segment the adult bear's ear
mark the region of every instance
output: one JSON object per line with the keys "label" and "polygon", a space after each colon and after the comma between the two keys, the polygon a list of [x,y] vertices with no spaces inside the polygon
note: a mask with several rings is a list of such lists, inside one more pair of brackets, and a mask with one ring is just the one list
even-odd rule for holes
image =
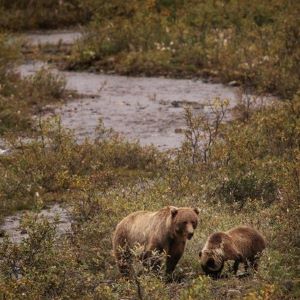
{"label": "adult bear's ear", "polygon": [[172,217],[175,217],[176,216],[178,212],[178,208],[173,206],[170,206],[170,209]]}
{"label": "adult bear's ear", "polygon": [[193,208],[194,211],[198,216],[200,212],[199,208]]}

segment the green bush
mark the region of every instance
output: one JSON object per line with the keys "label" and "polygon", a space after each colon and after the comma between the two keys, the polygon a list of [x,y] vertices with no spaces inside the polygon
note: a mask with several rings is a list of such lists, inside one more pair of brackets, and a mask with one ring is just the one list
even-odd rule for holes
{"label": "green bush", "polygon": [[66,82],[63,76],[53,73],[50,70],[42,69],[31,76],[23,78],[12,69],[17,63],[20,56],[20,50],[17,43],[11,36],[0,34],[0,136],[11,132],[23,132],[32,130],[34,123],[32,119],[32,115],[42,112],[43,105],[63,100],[70,96],[76,94],[66,90]]}
{"label": "green bush", "polygon": [[1,274],[0,279],[0,293],[1,297],[5,297],[19,299],[23,298],[32,299],[43,298],[43,299],[66,298],[72,298],[87,295],[93,291],[93,287],[96,283],[96,278],[90,275],[85,272],[83,266],[78,263],[76,254],[73,250],[72,246],[69,241],[62,239],[58,239],[55,233],[55,225],[49,224],[48,220],[29,217],[23,224],[28,233],[28,237],[21,244],[17,245],[5,240],[0,246],[1,257],[0,262],[0,270]]}
{"label": "green bush", "polygon": [[34,122],[32,120],[32,115],[38,113],[42,112],[44,106],[51,103],[61,101],[71,94],[65,90],[65,81],[62,76],[53,74],[49,71],[45,70],[41,70],[34,75],[23,79],[17,74],[10,74],[7,76],[0,95],[0,134],[4,134],[10,131],[19,132],[33,129]]}
{"label": "green bush", "polygon": [[18,43],[14,41],[7,35],[1,32],[0,33],[0,86],[1,84],[0,92],[1,92],[3,84],[5,84],[6,79],[8,74],[18,58],[20,58],[19,45]]}
{"label": "green bush", "polygon": [[12,156],[0,156],[0,173],[5,177],[0,183],[1,213],[7,212],[13,209],[36,205],[36,196],[37,192],[45,201],[54,199],[57,193],[67,192],[71,189],[79,190],[83,189],[90,190],[96,189],[104,190],[123,181],[127,182],[131,180],[135,181],[139,177],[149,177],[158,174],[165,160],[164,156],[151,146],[143,148],[138,144],[131,144],[115,135],[108,139],[99,139],[95,142],[86,141],[82,144],[77,143],[73,134],[63,129],[59,121],[41,122],[36,137],[28,143],[17,140],[11,140],[11,147],[18,149]]}
{"label": "green bush", "polygon": [[[50,72],[45,69],[41,69],[31,76],[24,79],[24,86],[28,87],[27,93],[32,97],[36,97],[41,103],[44,97],[46,98],[48,103],[54,100],[59,100],[63,98],[65,94],[66,80],[62,75],[56,74]],[[34,93],[37,93],[37,91],[41,91],[40,94],[35,96]],[[43,93],[41,96],[41,92]]]}
{"label": "green bush", "polygon": [[233,177],[223,182],[221,186],[217,188],[215,192],[218,198],[224,200],[224,201],[233,203],[236,202],[243,206],[248,199],[254,199],[261,200],[269,204],[277,199],[277,186],[275,182],[268,178],[259,178],[252,173],[243,176]]}

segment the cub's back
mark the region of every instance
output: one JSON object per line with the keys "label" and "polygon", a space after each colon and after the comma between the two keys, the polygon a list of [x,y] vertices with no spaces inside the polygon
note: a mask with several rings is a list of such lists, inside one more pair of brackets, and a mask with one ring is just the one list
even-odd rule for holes
{"label": "cub's back", "polygon": [[236,247],[237,247],[244,257],[252,257],[261,252],[265,249],[266,245],[266,243],[264,237],[255,229],[251,227],[247,226],[241,226],[234,228],[226,232],[231,238]]}

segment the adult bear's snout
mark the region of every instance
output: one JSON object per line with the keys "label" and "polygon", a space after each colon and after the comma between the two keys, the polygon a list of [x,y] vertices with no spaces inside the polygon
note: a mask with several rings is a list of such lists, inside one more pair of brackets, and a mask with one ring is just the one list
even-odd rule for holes
{"label": "adult bear's snout", "polygon": [[193,236],[193,233],[188,233],[187,238],[188,236],[189,241]]}

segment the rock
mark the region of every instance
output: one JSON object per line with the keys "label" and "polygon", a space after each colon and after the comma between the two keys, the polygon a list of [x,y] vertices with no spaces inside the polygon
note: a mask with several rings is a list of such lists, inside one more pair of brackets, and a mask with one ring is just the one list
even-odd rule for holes
{"label": "rock", "polygon": [[4,149],[0,148],[0,155],[3,155],[8,154],[9,150],[8,149]]}
{"label": "rock", "polygon": [[177,128],[173,131],[178,134],[184,133],[184,129],[181,128]]}
{"label": "rock", "polygon": [[186,106],[190,106],[195,109],[203,109],[205,105],[204,104],[192,101],[182,100],[180,101],[176,100],[171,102],[171,105],[176,108],[180,108]]}
{"label": "rock", "polygon": [[21,229],[20,234],[22,235],[27,234],[27,230],[25,229]]}
{"label": "rock", "polygon": [[111,63],[115,63],[115,57],[109,57],[107,60],[107,62]]}
{"label": "rock", "polygon": [[173,107],[178,108],[180,107],[180,101],[172,101],[171,103]]}
{"label": "rock", "polygon": [[235,87],[240,86],[240,83],[236,81],[231,81],[227,84],[230,86]]}

